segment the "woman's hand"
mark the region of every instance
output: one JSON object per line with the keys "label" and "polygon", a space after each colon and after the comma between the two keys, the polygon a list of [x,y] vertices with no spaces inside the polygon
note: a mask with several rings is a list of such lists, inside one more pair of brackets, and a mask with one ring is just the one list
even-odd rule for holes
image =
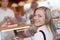
{"label": "woman's hand", "polygon": [[6,21],[7,23],[7,20],[11,17],[7,16],[5,17],[4,17],[3,21],[0,22],[0,28]]}
{"label": "woman's hand", "polygon": [[9,18],[11,17],[7,16],[3,19],[3,23],[8,21],[8,19],[11,19]]}

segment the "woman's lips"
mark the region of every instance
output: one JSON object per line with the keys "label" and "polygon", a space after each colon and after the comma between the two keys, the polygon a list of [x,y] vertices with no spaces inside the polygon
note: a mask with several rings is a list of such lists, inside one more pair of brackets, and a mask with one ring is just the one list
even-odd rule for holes
{"label": "woman's lips", "polygon": [[35,23],[40,23],[40,21],[38,20],[34,20]]}

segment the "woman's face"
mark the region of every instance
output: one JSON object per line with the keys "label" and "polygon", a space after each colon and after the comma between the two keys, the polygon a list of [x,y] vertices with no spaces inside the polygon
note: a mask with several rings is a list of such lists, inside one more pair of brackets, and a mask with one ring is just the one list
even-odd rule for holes
{"label": "woman's face", "polygon": [[35,13],[33,18],[34,20],[34,25],[37,26],[41,26],[45,24],[45,14],[44,10],[38,9],[37,9]]}
{"label": "woman's face", "polygon": [[8,0],[1,0],[1,6],[3,7],[7,7],[8,5]]}

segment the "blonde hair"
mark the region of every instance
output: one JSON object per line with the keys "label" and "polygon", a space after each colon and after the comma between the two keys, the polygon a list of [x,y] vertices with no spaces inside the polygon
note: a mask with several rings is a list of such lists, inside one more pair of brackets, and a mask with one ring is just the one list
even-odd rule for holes
{"label": "blonde hair", "polygon": [[54,36],[54,39],[56,37],[56,33],[55,26],[53,22],[51,14],[51,10],[49,8],[45,7],[40,7],[36,9],[35,8],[34,14],[38,9],[46,11],[45,12],[45,16],[46,20],[45,24],[50,26],[50,28]]}

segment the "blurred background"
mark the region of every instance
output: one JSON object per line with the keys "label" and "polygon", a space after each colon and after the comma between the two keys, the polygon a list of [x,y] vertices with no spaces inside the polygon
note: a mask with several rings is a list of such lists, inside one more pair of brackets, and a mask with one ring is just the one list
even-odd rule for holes
{"label": "blurred background", "polygon": [[[27,11],[31,9],[31,6],[33,2],[36,2],[38,6],[36,7],[40,7],[43,6],[47,7],[51,9],[52,13],[51,16],[52,14],[52,18],[54,22],[56,28],[56,32],[57,36],[60,36],[60,0],[9,0],[9,4],[8,7],[12,9],[14,11],[16,19],[17,19],[17,23],[20,24],[25,23],[25,22],[28,24],[30,24],[29,21],[27,22],[25,20],[23,16],[25,15]],[[23,40],[32,40],[33,34],[36,33],[27,29],[23,29],[19,31],[20,30],[17,31],[16,29],[15,31],[16,36],[18,36],[22,39],[21,40],[24,38],[26,38]],[[32,37],[29,36],[32,34]],[[33,7],[35,7],[34,5]],[[27,34],[28,32],[28,36]],[[28,14],[29,16],[29,13]],[[26,30],[28,31],[25,31]]]}

